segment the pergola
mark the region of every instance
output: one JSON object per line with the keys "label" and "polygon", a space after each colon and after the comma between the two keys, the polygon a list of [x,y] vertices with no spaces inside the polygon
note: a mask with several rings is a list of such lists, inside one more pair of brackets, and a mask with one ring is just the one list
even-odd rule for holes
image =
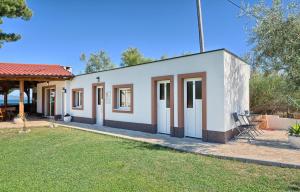
{"label": "pergola", "polygon": [[[4,94],[4,107],[6,108],[8,105],[8,95],[10,90],[15,89],[19,89],[20,93],[19,98],[19,114],[20,118],[24,118],[24,93],[26,93],[29,99],[29,90],[36,87],[37,83],[53,81],[61,81],[70,79],[74,76],[71,72],[69,67],[65,67],[58,65],[33,64],[27,64],[5,63],[0,63],[0,94]],[[34,94],[33,97],[37,97]]]}

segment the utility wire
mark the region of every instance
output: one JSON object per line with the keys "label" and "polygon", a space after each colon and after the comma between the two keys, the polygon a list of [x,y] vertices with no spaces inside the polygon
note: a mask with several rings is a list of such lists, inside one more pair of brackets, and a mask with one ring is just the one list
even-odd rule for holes
{"label": "utility wire", "polygon": [[247,13],[254,17],[254,18],[258,19],[258,17],[250,13],[245,9],[243,8],[239,5],[233,1],[231,0],[225,0],[236,7],[240,9],[245,13]]}
{"label": "utility wire", "polygon": [[234,1],[230,0],[225,0],[227,1],[236,7],[240,9],[245,12],[246,12],[246,10],[236,3]]}

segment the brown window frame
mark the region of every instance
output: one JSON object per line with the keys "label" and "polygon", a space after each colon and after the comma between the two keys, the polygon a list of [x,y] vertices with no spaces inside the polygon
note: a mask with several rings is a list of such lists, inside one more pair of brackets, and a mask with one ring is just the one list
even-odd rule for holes
{"label": "brown window frame", "polygon": [[[113,85],[112,88],[112,102],[113,100],[112,106],[112,110],[113,112],[122,113],[133,113],[134,105],[134,95],[133,84],[122,84],[120,85]],[[130,105],[129,110],[124,110],[119,108],[118,106],[118,102],[119,96],[118,98],[119,89],[130,89],[131,93],[130,101]]]}
{"label": "brown window frame", "polygon": [[[72,109],[75,110],[83,110],[84,108],[84,89],[82,88],[75,88],[77,89],[72,89]],[[80,98],[82,106],[81,104],[81,107],[76,107],[75,104],[75,93],[78,92],[82,92],[82,97]]]}

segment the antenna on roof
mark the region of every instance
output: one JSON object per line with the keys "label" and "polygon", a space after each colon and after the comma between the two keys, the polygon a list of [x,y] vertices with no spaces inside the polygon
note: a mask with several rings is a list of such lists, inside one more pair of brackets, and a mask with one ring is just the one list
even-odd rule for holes
{"label": "antenna on roof", "polygon": [[197,9],[198,23],[199,37],[200,49],[200,53],[204,52],[205,51],[204,46],[204,35],[203,30],[202,15],[201,0],[196,0],[197,4]]}

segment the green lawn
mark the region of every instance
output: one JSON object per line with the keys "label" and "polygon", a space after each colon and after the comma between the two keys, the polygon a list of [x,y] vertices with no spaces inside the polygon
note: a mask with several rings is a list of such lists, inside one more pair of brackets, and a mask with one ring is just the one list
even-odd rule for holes
{"label": "green lawn", "polygon": [[28,134],[18,134],[18,130],[14,129],[0,130],[0,191],[10,191],[14,192],[21,191],[104,191],[227,191],[295,191],[300,190],[300,170],[255,165],[226,160],[222,160],[191,154],[178,152],[153,145],[106,136],[65,128],[50,129],[46,128],[34,129]]}

